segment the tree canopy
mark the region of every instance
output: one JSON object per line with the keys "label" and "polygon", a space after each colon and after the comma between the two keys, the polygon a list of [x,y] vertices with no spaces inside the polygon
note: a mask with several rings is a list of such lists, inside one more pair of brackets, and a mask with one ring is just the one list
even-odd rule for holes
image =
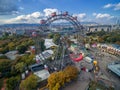
{"label": "tree canopy", "polygon": [[21,82],[20,87],[21,90],[32,90],[36,89],[38,77],[32,74],[33,75],[31,75],[27,78]]}
{"label": "tree canopy", "polygon": [[49,90],[59,90],[59,88],[65,84],[67,82],[69,82],[74,79],[77,78],[78,73],[78,69],[76,67],[72,66],[68,66],[62,71],[52,73],[49,77],[48,80],[47,88],[48,86]]}

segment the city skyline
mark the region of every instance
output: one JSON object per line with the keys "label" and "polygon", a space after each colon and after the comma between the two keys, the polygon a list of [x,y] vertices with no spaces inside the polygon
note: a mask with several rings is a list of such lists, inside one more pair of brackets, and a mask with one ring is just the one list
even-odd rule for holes
{"label": "city skyline", "polygon": [[79,21],[82,22],[96,22],[102,24],[113,24],[117,21],[116,20],[120,19],[120,1],[118,0],[108,0],[110,1],[105,0],[101,1],[102,0],[96,0],[92,1],[88,0],[75,0],[77,1],[69,0],[59,0],[61,1],[55,0],[20,0],[0,0],[0,24],[17,23],[39,23],[40,19],[46,18],[47,17],[53,12],[62,13],[60,12],[68,11],[70,15],[77,16]]}

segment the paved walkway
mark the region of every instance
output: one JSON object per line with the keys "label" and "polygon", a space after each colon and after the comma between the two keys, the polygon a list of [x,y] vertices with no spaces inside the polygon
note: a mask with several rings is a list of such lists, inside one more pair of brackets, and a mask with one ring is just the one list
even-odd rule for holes
{"label": "paved walkway", "polygon": [[87,72],[81,71],[81,73],[80,73],[78,78],[77,81],[70,84],[61,90],[86,90],[86,88],[87,88],[91,78],[92,79],[93,79],[91,73]]}

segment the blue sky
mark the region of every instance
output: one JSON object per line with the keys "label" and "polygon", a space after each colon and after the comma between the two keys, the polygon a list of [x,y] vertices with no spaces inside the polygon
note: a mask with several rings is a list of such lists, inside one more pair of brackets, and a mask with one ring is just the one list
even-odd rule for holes
{"label": "blue sky", "polygon": [[45,16],[49,16],[51,14],[49,13],[55,12],[60,13],[62,10],[62,12],[66,11],[70,12],[68,13],[74,16],[77,16],[79,21],[85,21],[102,23],[106,24],[115,23],[116,20],[119,19],[120,19],[120,0],[0,0],[0,24],[11,23],[39,23],[39,21],[41,18],[45,18]]}

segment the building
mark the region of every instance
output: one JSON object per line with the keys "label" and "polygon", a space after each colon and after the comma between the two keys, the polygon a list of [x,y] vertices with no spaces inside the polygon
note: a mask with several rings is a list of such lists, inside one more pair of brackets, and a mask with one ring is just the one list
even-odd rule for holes
{"label": "building", "polygon": [[52,57],[53,53],[53,51],[51,50],[46,50],[41,53],[37,55],[36,56],[36,61],[37,63],[41,63],[45,60],[51,57]]}
{"label": "building", "polygon": [[120,56],[120,45],[114,44],[109,45],[105,44],[100,44],[99,43],[98,48],[102,50],[100,51],[106,52],[110,54],[111,54],[115,55]]}
{"label": "building", "polygon": [[37,82],[39,82],[44,80],[48,78],[50,75],[49,71],[46,69],[45,65],[41,64],[34,64],[30,66],[29,65],[29,69],[33,72],[33,74],[39,77],[40,79],[38,80],[41,80]]}
{"label": "building", "polygon": [[57,45],[53,43],[53,40],[51,39],[45,39],[45,43],[44,44],[46,48],[47,49],[57,47]]}
{"label": "building", "polygon": [[92,26],[88,26],[88,30],[86,31],[91,32],[104,31],[111,32],[112,28],[112,26],[110,25],[96,25]]}
{"label": "building", "polygon": [[110,64],[107,66],[108,69],[120,77],[120,62],[114,62]]}
{"label": "building", "polygon": [[5,54],[7,57],[8,58],[11,60],[15,60],[18,55],[18,51],[10,51]]}

